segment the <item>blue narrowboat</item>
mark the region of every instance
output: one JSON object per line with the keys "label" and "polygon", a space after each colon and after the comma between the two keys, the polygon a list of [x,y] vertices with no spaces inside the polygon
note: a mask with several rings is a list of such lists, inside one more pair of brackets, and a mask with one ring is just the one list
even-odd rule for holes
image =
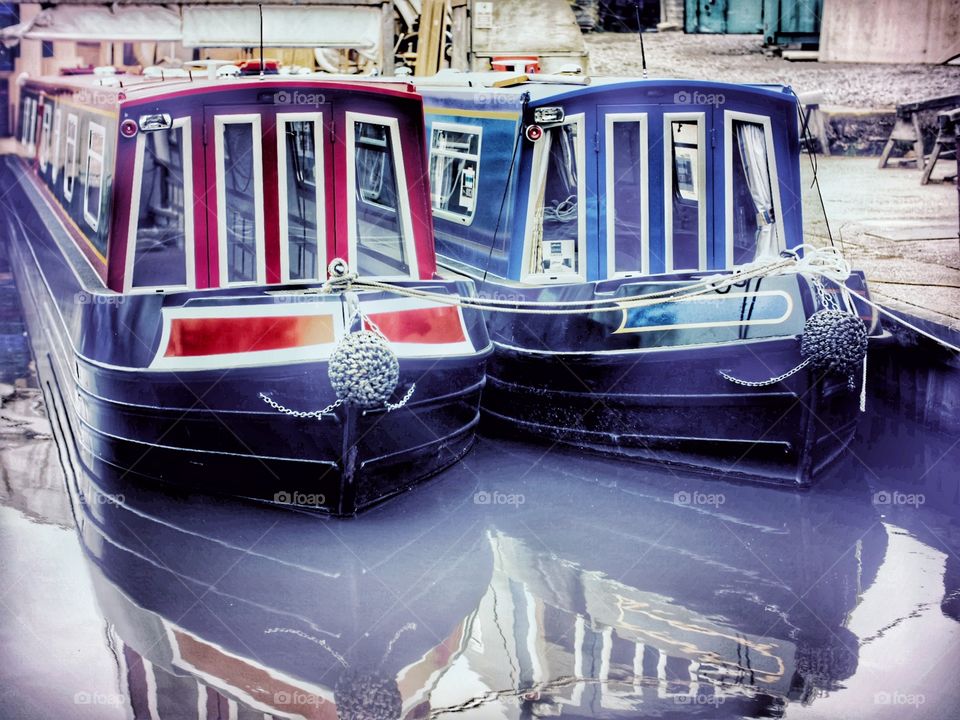
{"label": "blue narrowboat", "polygon": [[[2,157],[2,226],[25,311],[40,378],[54,417],[91,457],[121,469],[126,476],[349,515],[396,493],[458,460],[472,444],[490,344],[480,312],[388,291],[356,292],[348,287],[351,276],[388,279],[392,287],[429,289],[434,297],[471,295],[471,283],[437,277],[425,175],[422,100],[410,85],[353,84],[283,76],[195,78],[182,71],[178,76],[85,76],[30,79],[21,88],[18,153]],[[346,281],[330,286],[327,267],[333,267]]]}
{"label": "blue narrowboat", "polygon": [[[727,475],[803,486],[843,450],[855,430],[868,336],[882,333],[875,313],[856,296],[866,297],[865,280],[834,253],[819,249],[805,254],[797,102],[790,88],[668,80],[592,79],[577,75],[446,74],[416,82],[424,97],[438,263],[453,277],[474,279],[489,306],[488,327],[495,348],[481,405],[491,426],[635,458],[685,465]],[[821,339],[834,350],[818,354],[813,349]]]}

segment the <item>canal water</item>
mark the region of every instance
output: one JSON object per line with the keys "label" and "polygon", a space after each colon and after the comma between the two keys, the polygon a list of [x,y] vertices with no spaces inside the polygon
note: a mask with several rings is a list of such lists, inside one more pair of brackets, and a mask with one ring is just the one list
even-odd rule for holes
{"label": "canal water", "polygon": [[0,716],[14,718],[431,718],[640,717],[952,718],[960,713],[960,505],[956,370],[937,369],[931,355],[917,351],[871,358],[871,396],[855,443],[844,461],[809,492],[734,484],[663,468],[605,460],[558,447],[484,438],[462,463],[425,485],[354,520],[344,521],[135,485],[101,467],[85,467],[57,445],[34,377],[9,274],[0,266]]}

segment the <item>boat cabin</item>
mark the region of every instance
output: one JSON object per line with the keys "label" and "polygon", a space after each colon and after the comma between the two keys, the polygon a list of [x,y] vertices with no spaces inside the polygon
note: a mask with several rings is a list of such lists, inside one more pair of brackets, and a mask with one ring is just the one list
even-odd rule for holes
{"label": "boat cabin", "polygon": [[432,279],[436,273],[428,196],[420,180],[426,175],[421,100],[409,84],[351,83],[296,77],[194,79],[184,72],[177,77],[107,76],[61,77],[27,81],[22,91],[18,136],[22,151],[33,165],[42,190],[60,217],[62,224],[102,282],[115,292],[136,293],[270,285],[300,285],[326,281],[328,262],[343,257],[361,275],[397,279]]}
{"label": "boat cabin", "polygon": [[797,101],[789,87],[731,85],[698,81],[591,79],[574,76],[521,76],[449,73],[417,83],[425,102],[437,250],[442,262],[469,274],[531,285],[586,282],[651,275],[726,270],[802,244]]}

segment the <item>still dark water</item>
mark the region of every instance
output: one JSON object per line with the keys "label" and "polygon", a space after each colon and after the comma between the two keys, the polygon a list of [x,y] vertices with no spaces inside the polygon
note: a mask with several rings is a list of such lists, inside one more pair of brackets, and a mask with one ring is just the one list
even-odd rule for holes
{"label": "still dark water", "polygon": [[428,484],[353,521],[340,521],[201,496],[173,495],[81,469],[58,454],[29,363],[9,276],[0,273],[0,627],[0,716],[12,718],[376,718],[694,717],[951,718],[960,716],[960,453],[956,419],[958,372],[910,366],[911,359],[873,366],[874,394],[849,457],[809,493],[739,485],[537,445],[483,439],[465,461]]}

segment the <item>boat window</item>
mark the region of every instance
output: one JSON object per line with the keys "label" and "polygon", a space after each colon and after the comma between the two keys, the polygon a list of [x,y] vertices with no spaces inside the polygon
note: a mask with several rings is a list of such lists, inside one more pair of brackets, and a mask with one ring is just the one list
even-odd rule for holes
{"label": "boat window", "polygon": [[706,249],[705,240],[706,220],[705,163],[703,143],[703,124],[701,119],[671,120],[668,125],[667,151],[668,181],[666,185],[667,271],[706,269]]}
{"label": "boat window", "polygon": [[218,217],[221,242],[220,253],[221,282],[227,284],[263,281],[260,270],[262,263],[262,174],[259,119],[259,115],[254,118],[217,117],[217,122],[221,129],[217,138],[219,159],[219,198],[220,210]]}
{"label": "boat window", "polygon": [[32,97],[26,97],[23,101],[23,123],[21,129],[21,141],[25,146],[30,155],[33,156],[36,150],[35,143],[38,103],[36,99]]}
{"label": "boat window", "polygon": [[72,200],[74,184],[77,172],[78,164],[77,149],[78,151],[78,116],[73,113],[69,113],[67,119],[66,146],[66,152],[64,176],[64,196],[68,201]]}
{"label": "boat window", "polygon": [[532,257],[530,273],[558,276],[582,274],[580,241],[583,225],[580,205],[582,201],[582,133],[578,119],[547,130],[537,144],[532,171],[533,208]]}
{"label": "boat window", "polygon": [[732,222],[732,262],[737,265],[751,262],[757,258],[777,256],[781,248],[781,241],[778,234],[770,163],[768,155],[768,136],[762,123],[734,119],[730,126],[730,173],[731,181],[728,211]]}
{"label": "boat window", "polygon": [[607,170],[606,197],[606,222],[608,249],[608,275],[612,277],[649,272],[647,229],[647,125],[645,116],[618,119],[607,116],[606,155]]}
{"label": "boat window", "polygon": [[285,213],[281,207],[281,248],[287,247],[283,273],[283,280],[310,280],[318,278],[318,273],[325,265],[321,239],[326,240],[320,228],[325,228],[323,183],[324,177],[322,154],[322,116],[318,113],[296,119],[278,118],[279,155],[281,162],[280,175],[284,182],[282,195],[286,198]]}
{"label": "boat window", "polygon": [[435,123],[432,128],[430,165],[431,181],[431,196],[434,215],[467,224],[473,220],[476,204],[476,191],[479,172],[481,129],[477,127],[447,126]]}
{"label": "boat window", "polygon": [[43,105],[43,109],[39,153],[39,164],[41,171],[46,172],[50,155],[50,147],[52,135],[53,105],[46,101]]}
{"label": "boat window", "polygon": [[190,153],[189,119],[175,121],[171,128],[141,133],[138,140],[139,196],[132,198],[137,211],[132,274],[132,286],[137,287],[163,287],[191,285],[193,280],[188,277],[188,266],[193,262],[188,254],[192,245],[190,238],[192,231],[192,183],[189,175]]}
{"label": "boat window", "polygon": [[103,126],[90,122],[87,140],[85,176],[84,211],[84,218],[87,223],[94,231],[98,231],[101,208],[104,162],[105,130]]}
{"label": "boat window", "polygon": [[53,182],[57,181],[59,175],[62,156],[61,144],[62,144],[62,109],[58,106],[54,109],[53,122],[52,157],[52,178]]}
{"label": "boat window", "polygon": [[363,275],[383,276],[410,275],[412,263],[407,251],[397,181],[397,160],[395,156],[394,141],[390,126],[380,123],[361,121],[354,125],[354,144],[356,156],[355,203],[358,272]]}

